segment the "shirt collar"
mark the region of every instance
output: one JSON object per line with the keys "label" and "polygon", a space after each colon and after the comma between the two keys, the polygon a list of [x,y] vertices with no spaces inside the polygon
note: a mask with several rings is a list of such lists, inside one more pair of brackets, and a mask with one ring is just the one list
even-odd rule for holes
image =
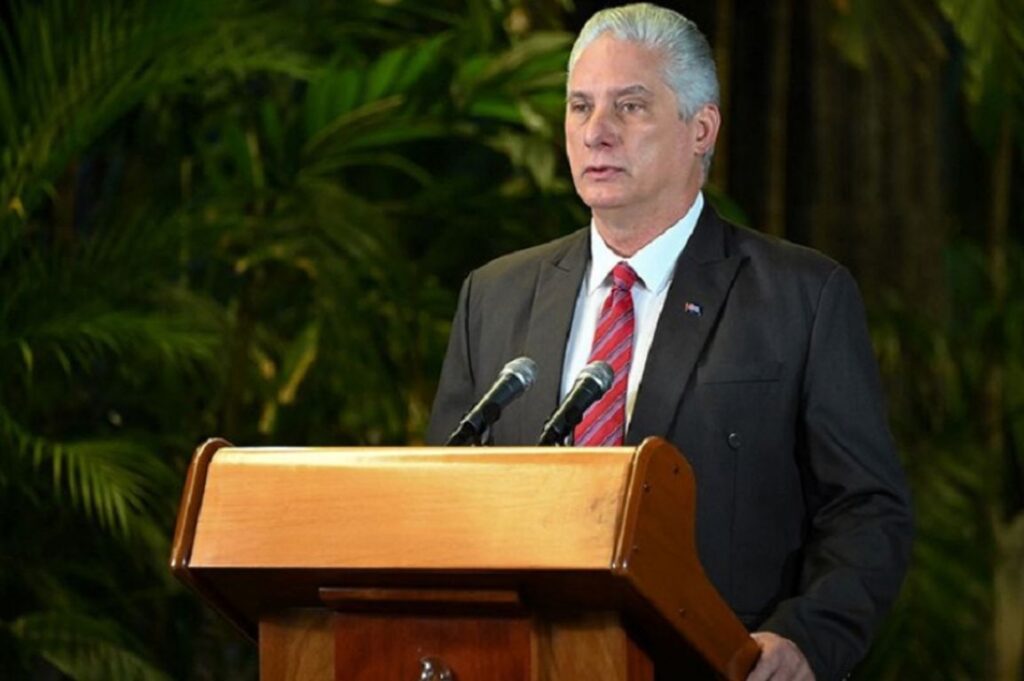
{"label": "shirt collar", "polygon": [[[695,228],[697,220],[703,208],[704,202],[702,191],[698,193],[688,212],[678,221],[631,257],[626,260],[638,275],[638,283],[652,293],[660,293],[669,283],[677,260]],[[591,294],[609,280],[611,272],[615,265],[624,259],[608,247],[598,233],[592,219],[590,229],[590,239],[591,259],[589,276],[587,284],[587,293]]]}

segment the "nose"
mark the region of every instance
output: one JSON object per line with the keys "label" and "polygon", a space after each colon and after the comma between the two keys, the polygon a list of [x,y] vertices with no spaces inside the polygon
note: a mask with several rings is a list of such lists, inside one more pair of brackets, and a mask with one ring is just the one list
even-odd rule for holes
{"label": "nose", "polygon": [[597,105],[593,110],[586,123],[584,134],[584,144],[589,148],[595,148],[613,146],[618,142],[620,133],[618,122],[612,107]]}

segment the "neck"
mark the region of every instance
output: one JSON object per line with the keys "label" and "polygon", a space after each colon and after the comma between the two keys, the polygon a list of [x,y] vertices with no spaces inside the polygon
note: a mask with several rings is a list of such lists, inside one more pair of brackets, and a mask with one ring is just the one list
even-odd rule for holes
{"label": "neck", "polygon": [[618,208],[594,210],[592,214],[595,228],[607,246],[618,255],[624,258],[630,258],[683,218],[691,208],[696,198],[696,193],[661,211],[655,211]]}

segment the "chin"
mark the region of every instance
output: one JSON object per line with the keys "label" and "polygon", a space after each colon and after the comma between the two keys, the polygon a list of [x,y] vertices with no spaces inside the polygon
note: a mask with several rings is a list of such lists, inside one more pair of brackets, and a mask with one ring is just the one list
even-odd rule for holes
{"label": "chin", "polygon": [[612,196],[602,194],[600,195],[589,195],[582,196],[582,200],[587,206],[593,210],[608,209],[613,209],[622,207],[627,204],[624,198],[618,195]]}
{"label": "chin", "polygon": [[578,193],[581,199],[586,205],[592,209],[603,209],[620,207],[627,202],[623,192],[619,191],[612,187],[591,187],[578,188]]}

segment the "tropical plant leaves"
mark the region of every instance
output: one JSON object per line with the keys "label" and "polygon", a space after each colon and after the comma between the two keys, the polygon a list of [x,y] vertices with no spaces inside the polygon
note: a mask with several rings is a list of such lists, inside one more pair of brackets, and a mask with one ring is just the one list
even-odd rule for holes
{"label": "tropical plant leaves", "polygon": [[1017,122],[1017,147],[1024,149],[1024,131],[1019,122],[1024,119],[1024,4],[1014,0],[936,0],[938,4],[956,31],[966,50],[966,72],[965,95],[971,107],[973,128],[976,137],[991,150],[997,145],[1004,118]]}
{"label": "tropical plant leaves", "polygon": [[831,0],[837,11],[837,20],[834,25],[832,39],[842,55],[851,63],[861,69],[870,69],[875,58],[880,56],[893,74],[914,74],[920,77],[930,77],[936,58],[947,54],[933,0]]}
{"label": "tropical plant leaves", "polygon": [[83,441],[72,443],[54,443],[28,433],[0,404],[0,432],[10,449],[5,457],[11,470],[26,469],[15,460],[19,457],[30,460],[35,469],[47,469],[51,477],[53,493],[59,496],[66,495],[74,506],[96,521],[107,530],[124,536],[129,534],[136,523],[142,523],[155,502],[156,492],[165,490],[171,478],[171,470],[147,449],[121,439]]}
{"label": "tropical plant leaves", "polygon": [[[863,670],[865,677],[887,679],[925,678],[937,667],[953,679],[987,678],[997,674],[998,660],[1015,650],[999,627],[1017,625],[1003,614],[1005,599],[1016,598],[1016,581],[1007,578],[1019,564],[1012,521],[1024,498],[1024,468],[1016,458],[1024,428],[1024,384],[1009,375],[1022,375],[1024,352],[1016,328],[1024,323],[1024,315],[1014,308],[998,312],[992,292],[993,281],[984,252],[974,244],[958,243],[948,251],[947,266],[954,315],[940,329],[905,302],[891,301],[891,309],[873,320],[873,335],[884,375],[891,382],[893,425],[898,441],[905,443],[904,458],[915,502],[916,536],[911,568],[900,598]],[[987,414],[993,359],[997,359],[1005,376],[1001,415]],[[1008,253],[1012,273],[1009,298],[1019,298],[1023,258],[1019,248]],[[1005,423],[1007,443],[1001,451],[989,442],[993,415],[996,423]],[[1000,648],[979,645],[979,641],[1002,643]],[[921,669],[919,659],[929,658],[929,669]]]}
{"label": "tropical plant leaves", "polygon": [[[560,112],[565,38],[508,39],[500,12],[486,0],[473,0],[465,13],[449,3],[355,1],[335,14],[303,4],[230,0],[100,0],[83,5],[67,0],[16,3],[0,37],[0,290],[0,358],[11,370],[0,387],[0,482],[6,508],[24,509],[12,538],[38,532],[38,541],[0,547],[19,567],[5,575],[6,626],[24,648],[73,678],[161,678],[158,666],[185,671],[192,650],[207,664],[233,643],[193,647],[173,618],[196,603],[177,604],[162,557],[187,452],[198,437],[219,433],[237,441],[405,443],[423,431],[453,300],[436,260],[454,256],[441,245],[482,223],[545,223],[564,230],[556,209],[533,221],[517,217],[537,184],[556,192],[551,118]],[[483,50],[485,73],[452,102],[459,66],[473,59]],[[473,168],[470,188],[452,182],[445,166]],[[66,549],[67,563],[49,560],[53,545]],[[487,106],[516,115],[479,115]],[[137,613],[140,596],[147,604],[146,619]]]}
{"label": "tropical plant leaves", "polygon": [[35,450],[35,465],[48,467],[52,473],[53,486],[61,494],[67,494],[74,506],[79,508],[106,528],[127,535],[140,520],[139,516],[149,515],[157,500],[157,493],[171,488],[172,470],[151,450],[124,438],[108,438],[56,444]]}
{"label": "tropical plant leaves", "polygon": [[122,629],[111,621],[87,616],[73,611],[44,611],[25,615],[12,622],[9,629],[26,647],[40,655],[62,672],[77,681],[170,681],[170,677],[155,667],[127,644]]}
{"label": "tropical plant leaves", "polygon": [[19,3],[13,10],[15,21],[0,32],[10,69],[0,71],[0,203],[23,220],[53,186],[68,162],[124,113],[150,95],[198,75],[226,71],[241,74],[257,70],[303,75],[307,69],[307,58],[278,41],[281,23],[268,12],[231,13],[234,2],[190,0],[156,3],[133,0],[83,4],[69,0],[47,0],[41,3]]}

